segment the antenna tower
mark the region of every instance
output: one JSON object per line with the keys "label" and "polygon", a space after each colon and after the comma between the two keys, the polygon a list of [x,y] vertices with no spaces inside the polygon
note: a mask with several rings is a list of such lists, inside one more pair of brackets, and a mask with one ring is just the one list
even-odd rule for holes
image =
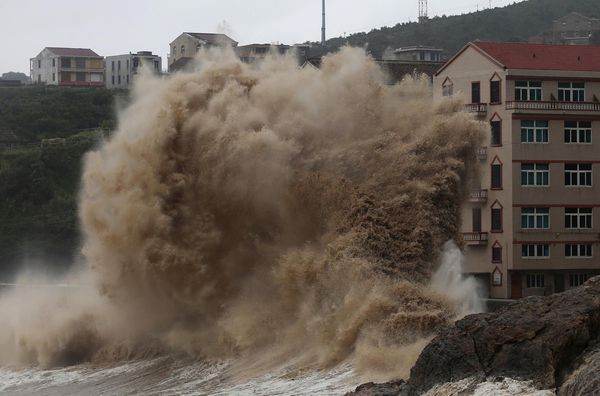
{"label": "antenna tower", "polygon": [[419,19],[418,17],[419,22],[423,22],[423,21],[428,19],[428,0],[418,0]]}
{"label": "antenna tower", "polygon": [[325,0],[322,0],[322,21],[321,40],[321,45],[325,47],[326,41],[326,10],[325,6],[326,6]]}

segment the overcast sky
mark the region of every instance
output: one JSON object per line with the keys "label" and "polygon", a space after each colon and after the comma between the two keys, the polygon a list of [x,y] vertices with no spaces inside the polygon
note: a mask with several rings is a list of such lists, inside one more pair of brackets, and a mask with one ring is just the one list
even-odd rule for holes
{"label": "overcast sky", "polygon": [[[163,56],[163,67],[166,67],[166,55],[171,41],[183,31],[208,32],[218,31],[227,33],[241,44],[282,42],[290,44],[309,40],[318,41],[320,37],[320,26],[321,0],[106,0],[98,1],[76,0],[0,0],[0,74],[7,71],[20,71],[29,74],[29,58],[34,57],[46,46],[76,47],[91,48],[103,56],[120,54],[142,50],[150,50]],[[374,28],[415,20],[417,16],[417,0],[327,0],[328,26],[328,37],[370,30]],[[430,15],[454,14],[489,7],[489,0],[429,0]],[[492,0],[492,6],[501,6],[511,3],[516,0]]]}

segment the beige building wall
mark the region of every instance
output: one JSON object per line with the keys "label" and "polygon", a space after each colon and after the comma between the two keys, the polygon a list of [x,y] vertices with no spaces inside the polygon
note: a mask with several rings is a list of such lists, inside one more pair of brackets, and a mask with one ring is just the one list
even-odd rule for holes
{"label": "beige building wall", "polygon": [[[515,70],[505,70],[484,54],[472,47],[468,48],[434,78],[434,97],[441,98],[444,92],[443,86],[451,80],[454,95],[461,95],[473,115],[485,125],[484,146],[487,146],[487,155],[481,155],[481,189],[488,192],[486,200],[481,193],[463,205],[461,229],[465,240],[466,272],[474,275],[489,287],[489,296],[493,298],[516,298],[531,295],[542,295],[570,288],[570,276],[597,274],[600,270],[600,72],[587,72]],[[549,187],[521,187],[521,166],[523,162],[549,163]],[[565,187],[565,163],[593,163],[593,187]],[[521,211],[523,207],[541,207],[550,209],[550,228],[543,230],[521,230]],[[521,143],[521,122],[525,120],[549,121],[549,143]],[[566,144],[564,140],[565,121],[590,121],[592,125],[592,144]],[[578,207],[593,208],[593,228],[582,230],[565,229],[565,207]],[[577,104],[558,102],[558,81],[585,81],[585,103]],[[515,82],[519,80],[542,81],[542,102],[515,102]],[[549,258],[535,259],[522,258],[521,243],[541,243],[549,245]],[[593,258],[566,258],[564,245],[568,243],[584,243],[593,245]],[[502,190],[491,190],[491,163],[502,163]],[[502,145],[496,148],[490,145],[492,120],[502,120]],[[502,232],[492,233],[491,228],[491,207],[502,208]],[[490,104],[490,82],[492,78],[501,81],[501,104]],[[481,208],[481,238],[472,238],[474,208]],[[481,82],[481,105],[471,105],[471,83]],[[527,287],[526,277],[542,274],[545,280],[543,288]],[[502,247],[502,263],[491,262],[493,246]],[[492,282],[495,272],[501,274],[501,284],[496,285]]]}

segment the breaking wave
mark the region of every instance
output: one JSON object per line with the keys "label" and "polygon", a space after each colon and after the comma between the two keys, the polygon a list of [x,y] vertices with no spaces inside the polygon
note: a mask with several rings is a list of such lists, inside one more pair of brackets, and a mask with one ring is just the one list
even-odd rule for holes
{"label": "breaking wave", "polygon": [[80,200],[80,218],[85,240],[82,251],[89,269],[82,277],[95,287],[23,296],[13,293],[2,298],[0,310],[10,324],[0,329],[0,362],[54,367],[89,362],[111,362],[178,354],[201,360],[249,359],[258,374],[292,359],[300,370],[328,368],[350,360],[355,368],[381,379],[406,375],[424,344],[436,329],[463,313],[464,305],[429,284],[445,242],[456,237],[459,212],[468,176],[476,169],[475,150],[481,139],[480,126],[461,110],[458,100],[432,101],[428,79],[407,79],[391,87],[379,67],[361,50],[347,48],[324,59],[321,70],[298,68],[293,57],[271,57],[257,65],[242,65],[229,50],[203,53],[198,71],[162,79],[146,76],[135,86],[132,103],[121,115],[118,131],[101,148],[87,156]]}

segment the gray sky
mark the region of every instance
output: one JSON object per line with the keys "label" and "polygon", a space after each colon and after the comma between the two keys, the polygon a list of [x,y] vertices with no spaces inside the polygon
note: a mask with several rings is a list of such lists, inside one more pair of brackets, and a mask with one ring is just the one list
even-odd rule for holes
{"label": "gray sky", "polygon": [[[320,39],[320,15],[321,0],[93,0],[0,0],[0,74],[7,71],[20,71],[29,74],[29,58],[34,57],[46,46],[82,47],[91,48],[103,56],[120,54],[142,50],[150,50],[162,56],[165,68],[169,42],[183,31],[210,32],[219,31],[227,33],[242,44],[258,42],[270,43],[274,42],[293,43]],[[328,0],[328,37],[357,32],[417,19],[417,0]],[[489,6],[489,0],[430,0],[430,15],[455,14]],[[511,3],[516,0],[492,0],[492,6],[501,6]]]}

